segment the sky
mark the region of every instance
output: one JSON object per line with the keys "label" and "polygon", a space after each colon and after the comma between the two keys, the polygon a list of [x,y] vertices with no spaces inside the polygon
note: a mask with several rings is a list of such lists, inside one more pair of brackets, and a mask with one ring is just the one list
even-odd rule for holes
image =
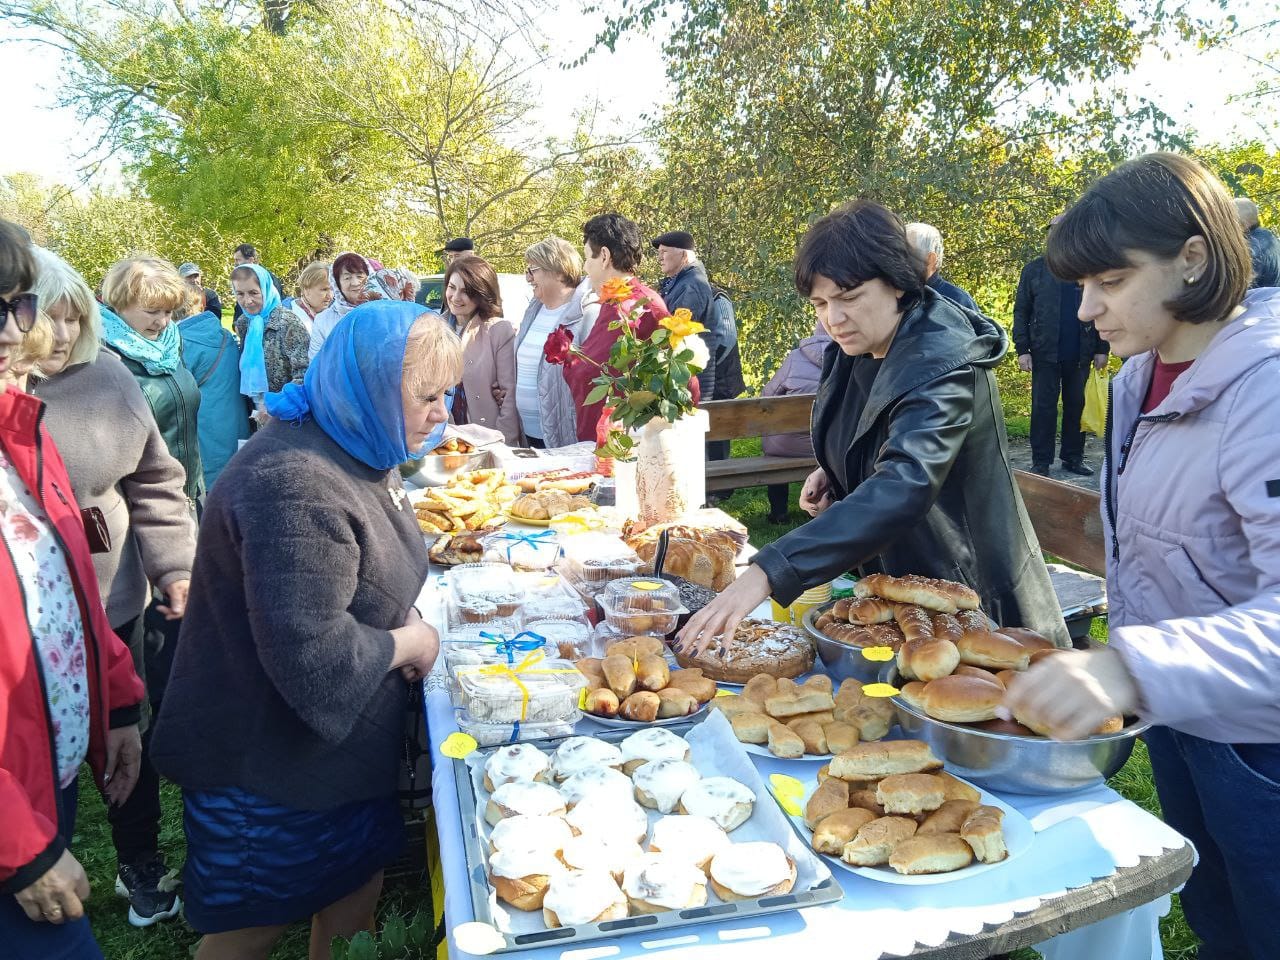
{"label": "sky", "polygon": [[[1194,127],[1203,140],[1225,142],[1242,137],[1261,137],[1280,149],[1280,109],[1273,105],[1230,103],[1230,97],[1249,90],[1260,73],[1236,50],[1198,50],[1188,46],[1177,49],[1169,60],[1153,49],[1144,55],[1138,69],[1121,81],[1126,91],[1153,99],[1175,118]],[[75,182],[76,153],[85,144],[86,128],[72,111],[57,106],[58,86],[66,65],[47,47],[26,43],[0,44],[0,130],[5,131],[5,147],[0,152],[0,175],[27,170],[53,181]],[[530,77],[541,90],[541,105],[536,119],[549,135],[569,135],[573,128],[572,109],[596,99],[603,105],[606,117],[634,117],[642,112],[656,113],[670,98],[658,42],[636,37],[616,53],[597,52],[582,66],[566,71],[553,62]],[[558,62],[572,60],[588,48],[600,24],[600,18],[581,13],[581,0],[561,0],[557,9],[542,20]],[[1246,42],[1241,48],[1260,56],[1266,53]],[[1242,18],[1247,21],[1248,4],[1241,4]]]}

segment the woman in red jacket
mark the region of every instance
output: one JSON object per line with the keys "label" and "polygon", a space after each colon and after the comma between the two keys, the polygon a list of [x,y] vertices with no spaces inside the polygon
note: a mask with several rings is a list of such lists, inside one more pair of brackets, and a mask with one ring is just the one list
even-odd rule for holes
{"label": "woman in red jacket", "polygon": [[[102,608],[83,524],[62,460],[42,424],[43,402],[10,386],[0,392],[0,611],[0,843],[0,940],[7,956],[23,960],[101,958],[82,907],[90,888],[83,869],[67,847],[74,830],[78,768],[86,758],[108,803],[121,803],[129,794],[138,775],[141,746],[137,726],[143,689],[125,645],[113,633]],[[34,261],[24,231],[0,220],[0,382],[37,314]]]}

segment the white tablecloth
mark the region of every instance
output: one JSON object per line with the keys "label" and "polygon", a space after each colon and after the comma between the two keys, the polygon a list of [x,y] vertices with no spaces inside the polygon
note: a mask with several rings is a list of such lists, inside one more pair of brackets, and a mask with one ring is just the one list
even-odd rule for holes
{"label": "white tablecloth", "polygon": [[[917,945],[938,946],[954,934],[973,935],[1038,907],[1042,902],[1138,863],[1139,859],[1182,847],[1188,842],[1164,823],[1105,786],[1060,797],[1000,796],[1030,819],[1037,832],[1032,849],[1006,865],[968,880],[924,886],[904,886],[878,882],[838,869],[834,871],[846,897],[834,904],[753,919],[702,924],[660,935],[633,933],[612,940],[521,951],[519,956],[532,960],[620,958],[659,954],[664,958],[711,960],[728,944],[734,944],[734,960],[777,960],[781,957],[821,956],[837,944],[841,960],[868,960],[910,953]],[[453,944],[452,928],[473,920],[453,762],[438,753],[438,744],[458,726],[445,688],[428,683],[427,718],[433,749],[433,797],[445,882],[445,911],[451,957],[469,958]],[[1168,896],[1103,922],[1076,930],[1036,947],[1050,960],[1160,960],[1158,919],[1170,909]],[[764,778],[777,771],[797,775],[794,762],[752,756]],[[435,620],[430,583],[420,603],[425,619]],[[585,719],[579,730],[603,729]]]}

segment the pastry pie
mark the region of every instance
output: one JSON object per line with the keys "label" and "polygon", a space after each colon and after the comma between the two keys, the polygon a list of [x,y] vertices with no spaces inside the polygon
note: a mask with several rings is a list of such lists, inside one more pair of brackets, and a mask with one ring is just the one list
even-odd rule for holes
{"label": "pastry pie", "polygon": [[584,497],[574,496],[567,492],[559,489],[545,489],[538,492],[526,494],[516,498],[509,508],[510,515],[518,519],[539,520],[548,520],[566,513],[591,507],[591,501]]}
{"label": "pastry pie", "polygon": [[631,863],[626,870],[622,886],[632,910],[641,914],[653,913],[703,906],[707,901],[706,874],[683,858],[675,855],[650,853]]}
{"label": "pastry pie", "polygon": [[620,747],[623,759],[623,772],[631,776],[640,766],[652,761],[665,760],[690,760],[690,749],[688,743],[681,737],[661,727],[654,727],[631,734],[621,742]]}
{"label": "pastry pie", "polygon": [[566,812],[565,802],[558,790],[548,784],[535,782],[529,783],[512,782],[498,787],[491,795],[486,805],[485,820],[494,827],[503,819],[519,815],[534,816],[563,816]]}
{"label": "pastry pie", "polygon": [[681,797],[677,808],[680,813],[708,817],[728,833],[732,831],[750,818],[756,798],[750,789],[738,781],[728,777],[719,776],[702,779],[688,788]]}
{"label": "pastry pie", "polygon": [[790,892],[796,880],[796,864],[777,843],[756,841],[731,845],[712,859],[708,874],[714,892],[724,901],[751,899]]}
{"label": "pastry pie", "polygon": [[692,656],[676,651],[677,660],[682,667],[700,668],[704,676],[716,681],[745,683],[758,674],[768,674],[775,677],[792,678],[808,672],[813,667],[815,650],[812,640],[803,632],[791,626],[771,621],[749,618],[743,620],[738,627],[731,647],[725,652],[721,641],[714,639],[700,655]]}
{"label": "pastry pie", "polygon": [[701,779],[701,775],[693,765],[683,760],[659,760],[645,764],[637,769],[632,776],[636,800],[644,807],[655,809],[664,814],[669,814],[675,809],[685,791]]}
{"label": "pastry pie", "polygon": [[544,849],[525,849],[510,847],[493,854],[489,859],[490,881],[499,899],[521,910],[535,910],[541,908],[552,877],[562,871],[563,867],[555,852]]}
{"label": "pastry pie", "polygon": [[558,746],[553,755],[552,762],[552,769],[555,780],[564,781],[574,774],[589,768],[603,766],[621,768],[623,761],[622,755],[618,747],[610,743],[590,737],[576,736],[567,739]]}
{"label": "pastry pie", "polygon": [[549,928],[555,928],[622,919],[628,915],[628,902],[618,885],[608,872],[593,870],[572,870],[563,872],[552,878],[543,901],[543,920]]}

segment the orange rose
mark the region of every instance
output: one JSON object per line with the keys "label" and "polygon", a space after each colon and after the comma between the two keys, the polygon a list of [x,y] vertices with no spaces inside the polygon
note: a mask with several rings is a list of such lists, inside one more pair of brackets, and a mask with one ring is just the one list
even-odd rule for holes
{"label": "orange rose", "polygon": [[634,292],[628,278],[611,278],[602,284],[600,295],[601,302],[619,304],[633,298]]}

